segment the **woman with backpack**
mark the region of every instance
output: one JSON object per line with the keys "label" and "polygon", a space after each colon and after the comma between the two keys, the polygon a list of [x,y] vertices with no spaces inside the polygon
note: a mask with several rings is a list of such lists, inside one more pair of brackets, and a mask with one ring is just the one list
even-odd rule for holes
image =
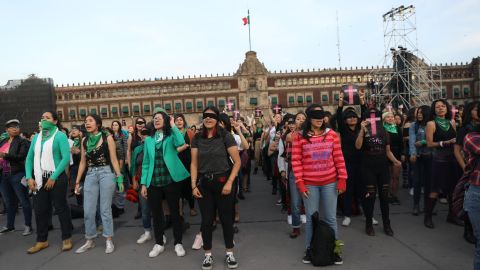
{"label": "woman with backpack", "polygon": [[[338,194],[345,192],[347,175],[344,159],[342,152],[339,138],[336,132],[326,127],[324,120],[325,114],[322,106],[318,104],[312,104],[306,110],[307,117],[303,126],[302,131],[296,134],[293,139],[292,150],[292,165],[297,187],[303,198],[307,217],[305,243],[307,250],[303,260],[304,263],[311,263],[310,245],[313,233],[312,216],[317,211],[323,214],[321,220],[325,221],[331,228],[334,231],[335,239],[339,240],[338,236],[336,215]],[[336,253],[335,264],[342,264],[343,260],[338,253]]]}
{"label": "woman with backpack", "polygon": [[233,226],[234,218],[234,205],[235,201],[234,182],[237,176],[241,166],[241,162],[237,144],[232,134],[221,127],[219,118],[220,112],[216,107],[210,106],[203,111],[203,130],[195,136],[191,148],[192,159],[191,168],[191,185],[194,197],[198,200],[200,207],[202,220],[201,227],[205,257],[202,263],[202,269],[207,270],[213,268],[212,245],[212,237],[213,225],[217,211],[221,221],[222,225],[226,251],[226,256],[225,261],[229,269],[237,268],[238,264],[233,254],[234,243],[233,242],[234,230]]}
{"label": "woman with backpack", "polygon": [[106,238],[106,246],[105,253],[110,255],[114,250],[114,245],[112,239],[114,234],[113,225],[112,209],[111,207],[113,195],[117,185],[120,192],[124,192],[123,180],[116,152],[116,145],[112,135],[106,133],[102,128],[102,120],[98,115],[90,114],[85,119],[85,127],[88,135],[83,139],[81,153],[81,159],[77,176],[75,190],[76,195],[80,193],[80,182],[85,171],[87,169],[83,190],[84,201],[85,235],[86,240],[85,244],[75,251],[78,253],[83,253],[95,247],[94,238],[97,237],[96,215],[97,209],[97,204],[100,203],[99,209],[103,227],[103,231],[102,235]]}

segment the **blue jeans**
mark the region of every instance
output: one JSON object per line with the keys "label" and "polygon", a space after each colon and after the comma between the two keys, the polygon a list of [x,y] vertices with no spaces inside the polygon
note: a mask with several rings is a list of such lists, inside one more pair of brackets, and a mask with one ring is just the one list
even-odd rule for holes
{"label": "blue jeans", "polygon": [[[477,239],[480,239],[480,187],[478,186],[470,185],[466,193],[464,201],[464,209],[468,214],[468,216],[472,224],[474,234]],[[477,242],[475,250],[474,265],[474,270],[480,270],[480,244]]]}
{"label": "blue jeans", "polygon": [[7,228],[14,229],[15,218],[16,214],[17,202],[16,204],[15,196],[17,197],[22,206],[24,215],[25,225],[31,227],[32,215],[32,209],[30,201],[28,195],[28,189],[20,183],[22,179],[25,175],[25,172],[19,172],[12,175],[0,175],[1,179],[1,192],[5,202],[5,207],[7,211]]}
{"label": "blue jeans", "polygon": [[143,197],[144,196],[139,195],[139,202],[141,207],[142,217],[142,222],[144,230],[149,231],[151,231],[152,226],[151,217],[151,212],[148,204],[148,200]]}
{"label": "blue jeans", "polygon": [[84,184],[84,218],[86,238],[91,239],[95,238],[97,234],[95,216],[96,216],[98,201],[100,206],[100,214],[103,226],[103,237],[112,237],[114,234],[113,227],[112,208],[111,210],[112,199],[116,186],[114,181],[115,177],[114,173],[111,170],[110,166],[103,166],[101,167],[89,167]]}
{"label": "blue jeans", "polygon": [[309,192],[308,198],[303,198],[306,214],[306,218],[307,220],[305,228],[306,233],[305,238],[305,244],[307,248],[310,247],[311,239],[313,235],[313,229],[311,216],[318,211],[320,219],[327,223],[335,232],[335,238],[338,239],[337,224],[336,214],[337,206],[337,198],[338,194],[337,189],[337,182],[335,182],[330,184],[322,186],[313,186],[305,185]]}
{"label": "blue jeans", "polygon": [[290,203],[292,219],[292,227],[295,228],[300,228],[301,224],[300,214],[301,208],[301,203],[302,199],[300,194],[296,186],[295,182],[295,178],[292,171],[290,171],[288,176],[290,197],[291,200]]}

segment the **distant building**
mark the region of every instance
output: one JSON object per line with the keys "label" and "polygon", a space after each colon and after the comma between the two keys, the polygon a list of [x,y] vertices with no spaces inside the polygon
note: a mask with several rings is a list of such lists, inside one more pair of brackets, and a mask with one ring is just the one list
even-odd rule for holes
{"label": "distant building", "polygon": [[44,79],[38,78],[33,74],[24,80],[9,80],[5,86],[0,86],[0,124],[3,128],[3,123],[10,119],[19,119],[21,122],[21,127],[22,131],[31,132],[37,130],[40,119],[43,112],[49,110],[54,111],[56,110],[55,99],[55,92],[53,80],[49,78]]}
{"label": "distant building", "polygon": [[[243,114],[252,114],[256,107],[266,109],[277,104],[281,104],[286,111],[295,112],[302,109],[312,103],[320,103],[332,112],[338,101],[338,95],[342,84],[353,83],[364,86],[370,81],[372,72],[386,67],[358,67],[346,69],[331,68],[327,69],[308,69],[270,72],[257,58],[256,52],[251,51],[246,53],[246,58],[234,74],[211,75],[168,78],[92,83],[55,87],[57,110],[67,125],[82,123],[85,116],[90,113],[95,113],[103,117],[105,126],[119,118],[125,125],[131,125],[135,117],[144,116],[150,120],[155,107],[159,106],[165,108],[170,113],[184,113],[189,123],[194,124],[200,122],[200,115],[205,106],[214,105],[222,109],[230,106],[238,110]],[[467,101],[480,98],[480,56],[468,63],[439,65],[442,72],[442,96],[452,100],[454,104],[462,104]]]}

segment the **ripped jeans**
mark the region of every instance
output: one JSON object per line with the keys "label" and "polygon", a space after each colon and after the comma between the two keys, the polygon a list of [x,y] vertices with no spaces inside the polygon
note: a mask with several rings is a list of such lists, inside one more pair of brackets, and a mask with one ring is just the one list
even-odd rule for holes
{"label": "ripped jeans", "polygon": [[362,178],[364,189],[362,200],[362,204],[366,220],[366,225],[372,225],[372,221],[376,196],[378,191],[380,203],[380,207],[382,215],[383,225],[390,225],[389,212],[389,204],[388,200],[390,176],[388,163],[383,164],[375,164],[375,167],[371,164],[362,164]]}

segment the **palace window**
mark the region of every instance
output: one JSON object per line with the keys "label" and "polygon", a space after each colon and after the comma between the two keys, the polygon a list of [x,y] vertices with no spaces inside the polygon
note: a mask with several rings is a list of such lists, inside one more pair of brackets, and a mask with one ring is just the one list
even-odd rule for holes
{"label": "palace window", "polygon": [[250,98],[250,104],[253,105],[257,105],[257,98]]}

